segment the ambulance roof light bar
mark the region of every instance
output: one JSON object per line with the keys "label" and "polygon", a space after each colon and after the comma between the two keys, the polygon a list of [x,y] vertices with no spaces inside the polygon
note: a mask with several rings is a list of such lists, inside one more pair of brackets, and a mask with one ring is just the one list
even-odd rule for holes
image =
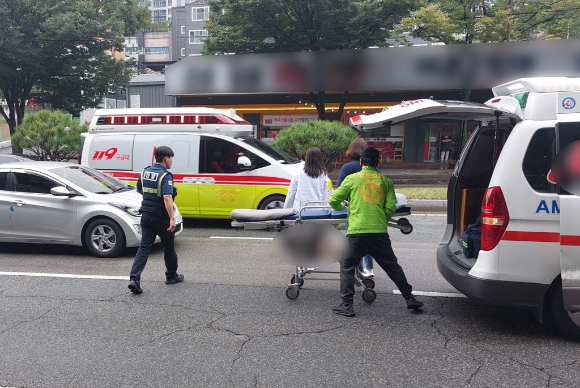
{"label": "ambulance roof light bar", "polygon": [[492,88],[494,96],[508,96],[520,93],[548,93],[574,91],[580,91],[580,78],[576,77],[535,77],[531,78],[522,78],[502,84]]}

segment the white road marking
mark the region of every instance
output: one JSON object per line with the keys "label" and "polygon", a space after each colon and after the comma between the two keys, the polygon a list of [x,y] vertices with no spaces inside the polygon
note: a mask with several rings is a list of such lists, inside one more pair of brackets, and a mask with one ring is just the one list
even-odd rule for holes
{"label": "white road marking", "polygon": [[115,276],[93,275],[65,274],[40,273],[16,272],[0,272],[0,276],[18,276],[41,277],[69,278],[80,279],[87,279],[110,280],[129,280],[129,276]]}
{"label": "white road marking", "polygon": [[221,239],[233,239],[252,240],[273,240],[273,238],[268,238],[250,237],[235,237],[217,236],[211,236],[208,238]]}
{"label": "white road marking", "polygon": [[[413,295],[424,296],[435,297],[439,297],[460,298],[466,298],[468,297],[463,294],[459,293],[447,293],[435,292],[417,291],[413,291]],[[395,294],[400,294],[402,293],[398,290],[393,290],[394,295]]]}

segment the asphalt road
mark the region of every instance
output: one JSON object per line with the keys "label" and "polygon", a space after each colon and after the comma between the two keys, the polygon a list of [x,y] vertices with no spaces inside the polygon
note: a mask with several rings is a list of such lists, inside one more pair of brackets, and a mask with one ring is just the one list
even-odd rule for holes
{"label": "asphalt road", "polygon": [[376,272],[378,299],[370,305],[355,297],[356,318],[336,317],[329,309],[339,302],[337,275],[328,275],[333,281],[306,280],[298,300],[290,301],[283,295],[294,269],[273,256],[270,240],[276,233],[232,230],[227,222],[191,221],[175,242],[186,283],[165,286],[162,247],[155,246],[142,278],[143,295],[131,295],[125,285],[134,249],[115,259],[95,259],[78,247],[0,244],[0,387],[286,387],[290,386],[323,387],[568,387],[580,385],[578,343],[556,337],[527,311],[486,305],[462,297],[439,276],[433,254],[444,229],[445,217],[417,215],[409,217],[415,228],[411,235],[392,232],[393,247],[416,293],[438,293],[442,296],[420,296],[426,305],[422,313],[406,311],[402,297],[393,293],[393,285],[379,268]]}

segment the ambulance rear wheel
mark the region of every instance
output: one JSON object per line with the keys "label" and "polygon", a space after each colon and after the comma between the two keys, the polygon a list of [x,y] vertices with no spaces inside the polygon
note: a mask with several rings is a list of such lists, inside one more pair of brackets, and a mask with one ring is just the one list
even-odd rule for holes
{"label": "ambulance rear wheel", "polygon": [[363,290],[362,295],[362,299],[367,303],[371,303],[375,300],[377,295],[375,291],[372,289],[366,288],[368,289]]}
{"label": "ambulance rear wheel", "polygon": [[281,209],[284,207],[285,197],[281,195],[274,195],[269,197],[268,197],[261,202],[259,206],[260,210]]}
{"label": "ambulance rear wheel", "polygon": [[559,277],[551,286],[546,296],[545,303],[545,321],[553,327],[559,335],[573,339],[580,340],[580,313],[570,313],[564,309],[562,287],[561,279]]}
{"label": "ambulance rear wheel", "polygon": [[293,287],[289,287],[286,291],[286,297],[291,300],[296,300],[299,296],[299,291],[298,289]]}

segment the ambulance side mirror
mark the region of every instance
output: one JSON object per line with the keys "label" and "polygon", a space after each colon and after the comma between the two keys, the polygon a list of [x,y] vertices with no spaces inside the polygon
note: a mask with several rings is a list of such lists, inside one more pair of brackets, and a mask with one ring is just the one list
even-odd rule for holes
{"label": "ambulance side mirror", "polygon": [[247,156],[241,156],[239,157],[238,158],[238,167],[240,170],[244,170],[252,168],[251,161]]}

